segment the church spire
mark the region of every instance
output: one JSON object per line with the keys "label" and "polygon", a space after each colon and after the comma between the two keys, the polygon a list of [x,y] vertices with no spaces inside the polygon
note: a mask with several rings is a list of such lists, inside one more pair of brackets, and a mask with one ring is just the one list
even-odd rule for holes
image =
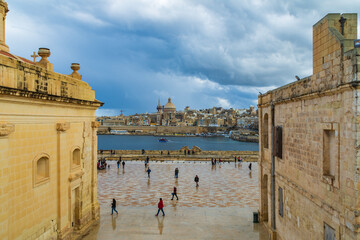
{"label": "church spire", "polygon": [[162,107],[160,103],[160,96],[159,99],[157,108],[157,112],[160,113],[162,109]]}

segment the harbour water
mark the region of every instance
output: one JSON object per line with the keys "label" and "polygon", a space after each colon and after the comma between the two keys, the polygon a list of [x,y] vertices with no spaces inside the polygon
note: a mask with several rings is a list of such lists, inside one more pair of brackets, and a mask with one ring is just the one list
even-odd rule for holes
{"label": "harbour water", "polygon": [[121,150],[138,150],[142,149],[149,150],[177,150],[185,146],[189,146],[190,149],[194,146],[197,146],[206,151],[258,151],[259,148],[258,143],[248,142],[242,142],[236,141],[226,137],[165,137],[169,142],[159,142],[159,137],[151,136],[144,136],[122,135],[98,135],[98,149],[108,150],[112,149]]}

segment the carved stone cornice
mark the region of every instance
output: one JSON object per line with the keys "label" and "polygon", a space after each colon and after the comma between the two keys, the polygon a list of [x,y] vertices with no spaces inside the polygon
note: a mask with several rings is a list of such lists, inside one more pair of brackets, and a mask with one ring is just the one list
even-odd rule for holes
{"label": "carved stone cornice", "polygon": [[97,128],[101,125],[100,122],[96,121],[92,121],[91,123],[91,127],[93,128]]}
{"label": "carved stone cornice", "polygon": [[13,124],[5,123],[1,123],[0,121],[0,137],[3,136],[7,136],[13,132],[15,131],[15,125]]}
{"label": "carved stone cornice", "polygon": [[56,126],[57,131],[65,132],[66,131],[70,128],[70,123],[68,122],[64,122],[62,123],[57,123]]}
{"label": "carved stone cornice", "polygon": [[[40,92],[36,92],[20,89],[12,88],[1,86],[0,87],[0,95],[5,95],[21,97],[44,100],[55,102],[69,103],[82,105],[94,107],[98,107],[103,106],[104,103],[101,102],[95,99],[94,101],[83,100],[79,99],[64,97]],[[0,43],[0,47],[1,49],[1,45]]]}

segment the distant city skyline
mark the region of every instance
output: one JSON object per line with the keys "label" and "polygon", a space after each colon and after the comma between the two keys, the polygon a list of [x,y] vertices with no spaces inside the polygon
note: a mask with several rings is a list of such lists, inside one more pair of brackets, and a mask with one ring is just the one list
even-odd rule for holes
{"label": "distant city skyline", "polygon": [[11,53],[31,59],[30,55],[40,47],[47,47],[51,49],[50,62],[54,64],[54,71],[65,74],[71,74],[70,64],[77,61],[82,65],[79,72],[96,92],[96,99],[106,103],[96,115],[117,115],[121,110],[126,114],[153,112],[159,98],[165,102],[169,95],[179,110],[187,106],[198,110],[215,106],[227,108],[246,108],[257,103],[258,94],[296,80],[295,75],[301,78],[312,74],[312,33],[311,26],[329,12],[353,12],[360,9],[360,2],[347,0],[341,1],[290,1],[280,0],[228,1],[220,2],[212,0],[202,1],[179,0],[169,1],[120,0],[38,1],[8,0],[10,11],[7,16],[6,27],[6,41],[9,45]]}

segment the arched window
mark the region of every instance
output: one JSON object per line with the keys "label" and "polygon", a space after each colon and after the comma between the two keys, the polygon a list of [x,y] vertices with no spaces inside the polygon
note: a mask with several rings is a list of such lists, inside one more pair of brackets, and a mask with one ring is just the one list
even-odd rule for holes
{"label": "arched window", "polygon": [[78,148],[74,150],[73,149],[72,158],[72,165],[76,167],[76,166],[80,166],[80,149]]}
{"label": "arched window", "polygon": [[37,186],[44,183],[48,182],[50,178],[50,165],[49,156],[47,155],[41,155],[41,157],[39,157],[35,158],[34,165],[34,186]]}
{"label": "arched window", "polygon": [[268,119],[268,115],[267,112],[264,116],[263,125],[262,135],[263,139],[263,144],[264,148],[268,148],[269,142],[269,134],[268,127],[269,129],[268,125],[269,125]]}

